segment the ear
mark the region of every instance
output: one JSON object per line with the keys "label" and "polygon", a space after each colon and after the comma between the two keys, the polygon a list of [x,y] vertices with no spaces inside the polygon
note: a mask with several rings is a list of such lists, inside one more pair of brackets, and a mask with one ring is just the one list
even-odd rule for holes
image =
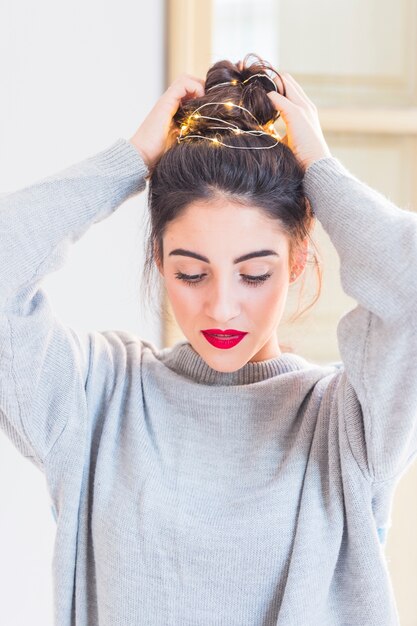
{"label": "ear", "polygon": [[155,262],[157,266],[158,270],[160,273],[163,278],[164,276],[164,272],[163,267],[159,259],[159,257],[156,257],[155,260]]}
{"label": "ear", "polygon": [[309,241],[306,236],[298,248],[295,254],[295,258],[290,272],[295,272],[296,276],[292,282],[294,282],[301,276],[304,271],[307,259],[308,251],[308,245]]}
{"label": "ear", "polygon": [[164,275],[163,265],[161,261],[160,256],[157,251],[154,245],[153,252],[154,256],[154,260],[159,272],[160,272],[161,276],[165,276]]}

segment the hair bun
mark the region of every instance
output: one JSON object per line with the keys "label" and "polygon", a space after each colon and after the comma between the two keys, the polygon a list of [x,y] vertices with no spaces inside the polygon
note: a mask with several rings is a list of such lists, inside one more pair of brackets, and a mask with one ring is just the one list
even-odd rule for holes
{"label": "hair bun", "polygon": [[[275,120],[280,116],[266,94],[274,89],[274,81],[270,73],[274,74],[279,77],[282,85],[279,91],[285,95],[285,86],[279,72],[259,56],[253,53],[249,53],[240,61],[235,64],[228,60],[221,60],[213,64],[208,70],[205,82],[205,93],[202,97],[190,99],[182,102],[174,118],[179,127],[187,117],[197,108],[202,105],[212,104],[205,107],[204,115],[218,118],[226,122],[232,122],[244,130],[251,130]],[[199,131],[205,135],[214,135],[219,130],[212,130],[213,123],[210,119],[200,118],[198,123]],[[247,109],[249,113],[237,107],[226,107],[223,103],[231,103]],[[248,63],[251,57],[255,58],[254,62]]]}

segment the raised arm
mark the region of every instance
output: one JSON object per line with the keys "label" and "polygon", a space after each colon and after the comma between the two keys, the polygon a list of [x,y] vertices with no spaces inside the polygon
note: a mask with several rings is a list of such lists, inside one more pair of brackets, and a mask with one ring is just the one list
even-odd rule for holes
{"label": "raised arm", "polygon": [[[340,276],[344,291],[359,303],[339,320],[337,334],[344,369],[338,390],[338,404],[342,409],[352,452],[364,475],[374,483],[399,477],[417,454],[417,319],[415,314],[417,302],[417,215],[397,207],[385,197],[356,178],[330,153],[321,131],[316,108],[293,78],[284,73],[288,98],[274,92],[269,95],[282,114],[287,126],[287,140],[305,170],[304,189],[315,214],[330,237],[340,257]],[[360,423],[350,416],[362,415]]]}
{"label": "raised arm", "polygon": [[[64,264],[70,245],[79,239],[91,225],[105,219],[128,198],[144,189],[149,171],[169,142],[170,121],[182,98],[204,88],[199,80],[185,75],[176,80],[161,97],[130,140],[120,139],[106,149],[66,169],[15,192],[0,197],[0,427],[20,452],[42,470],[47,456],[63,432],[71,415],[82,421],[87,415],[85,388],[93,358],[109,364],[108,353],[113,348],[102,333],[77,333],[56,318],[41,283],[47,274],[57,270]],[[110,381],[115,372],[109,371],[106,379]]]}
{"label": "raised arm", "polygon": [[147,167],[133,146],[124,139],[119,139],[113,145],[97,154],[20,190],[0,196],[0,312],[22,306],[22,290],[36,284],[48,273],[59,269],[63,264],[69,243],[77,241],[91,225],[107,217],[130,196],[144,189]]}
{"label": "raised arm", "polygon": [[353,413],[351,404],[359,401],[363,416],[363,425],[346,420],[346,428],[353,453],[364,474],[374,481],[385,480],[401,475],[417,453],[417,324],[416,320],[417,294],[417,214],[397,208],[385,197],[356,178],[336,158],[325,158],[315,162],[307,169],[304,180],[304,188],[312,207],[339,254],[341,283],[345,292],[357,301],[358,305],[339,320],[337,329],[338,343],[345,370],[339,391],[346,416]]}
{"label": "raised arm", "polygon": [[45,275],[58,269],[64,264],[70,245],[81,237],[91,225],[107,217],[127,198],[145,188],[146,166],[134,147],[124,139],[120,139],[107,149],[54,175],[0,198],[0,426],[20,452],[41,467],[46,456],[61,432],[71,411],[83,412],[84,388],[89,362],[89,338],[73,331],[56,319],[41,282]]}

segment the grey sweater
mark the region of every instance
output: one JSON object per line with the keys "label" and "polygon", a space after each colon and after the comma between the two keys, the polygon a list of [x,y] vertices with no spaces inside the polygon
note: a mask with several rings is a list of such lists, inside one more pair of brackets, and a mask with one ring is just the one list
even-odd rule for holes
{"label": "grey sweater", "polygon": [[60,172],[0,198],[0,426],[19,451],[43,472],[57,525],[53,564],[55,626],[393,626],[399,621],[383,550],[395,486],[417,453],[417,215],[400,208],[356,178],[334,157],[321,158],[307,169],[304,181],[306,196],[339,253],[342,287],[359,304],[340,318],[336,332],[343,362],[322,367],[290,352],[263,362],[248,363],[236,372],[217,372],[208,366],[186,340],[161,350],[134,334],[118,330],[78,332],[58,320],[42,286],[43,276],[63,266],[71,244],[146,186],[146,167],[132,144],[121,138],[104,150]]}

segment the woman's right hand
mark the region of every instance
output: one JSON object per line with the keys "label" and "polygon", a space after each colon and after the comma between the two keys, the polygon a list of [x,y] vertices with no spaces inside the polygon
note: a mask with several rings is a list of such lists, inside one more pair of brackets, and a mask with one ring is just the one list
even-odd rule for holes
{"label": "woman's right hand", "polygon": [[204,95],[204,87],[205,81],[197,77],[184,73],[179,76],[168,88],[158,100],[147,116],[129,141],[137,150],[142,157],[145,163],[149,169],[153,167],[165,151],[171,145],[173,138],[171,125],[172,119],[179,107],[181,100],[198,97]]}

